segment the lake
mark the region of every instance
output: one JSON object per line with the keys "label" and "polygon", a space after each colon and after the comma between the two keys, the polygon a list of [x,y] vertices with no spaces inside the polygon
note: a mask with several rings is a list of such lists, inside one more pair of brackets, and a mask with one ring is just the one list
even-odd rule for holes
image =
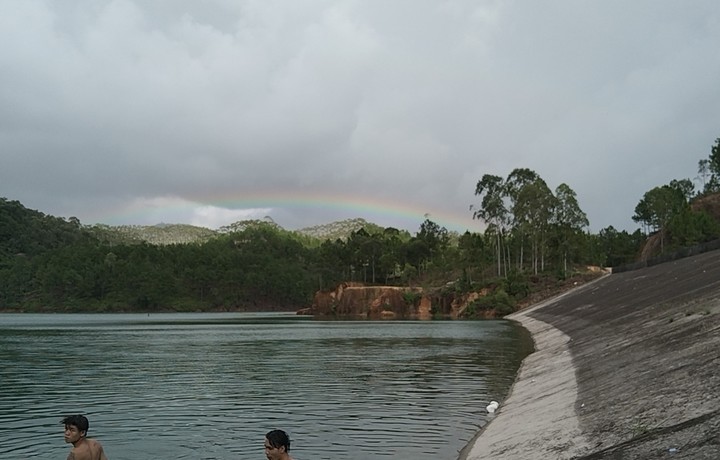
{"label": "lake", "polygon": [[65,459],[70,447],[63,442],[62,416],[81,412],[90,418],[89,436],[101,441],[110,460],[263,459],[263,434],[274,428],[286,429],[292,440],[290,452],[296,460],[325,459],[365,459],[452,460],[486,422],[485,405],[506,396],[521,362],[533,346],[525,330],[508,321],[324,321],[290,314],[246,313],[207,313],[199,314],[0,314],[0,459]]}

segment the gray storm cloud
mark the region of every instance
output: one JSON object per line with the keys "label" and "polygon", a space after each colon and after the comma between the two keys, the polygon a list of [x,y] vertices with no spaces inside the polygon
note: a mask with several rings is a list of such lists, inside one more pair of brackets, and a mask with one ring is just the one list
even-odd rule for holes
{"label": "gray storm cloud", "polygon": [[[697,160],[708,157],[710,146],[719,136],[720,6],[714,0],[683,3],[664,1],[619,2],[371,1],[169,1],[91,0],[69,3],[27,0],[0,2],[0,195],[55,216],[77,216],[84,222],[145,224],[175,220],[216,227],[221,220],[273,214],[288,228],[314,225],[346,217],[334,209],[293,209],[215,199],[266,192],[291,196],[304,191],[407,203],[431,214],[450,213],[469,220],[474,187],[483,174],[507,175],[515,167],[533,168],[554,188],[564,181],[573,188],[595,231],[608,225],[633,230],[633,208],[648,189],[676,179],[696,177]],[[401,225],[384,213],[382,225]]]}

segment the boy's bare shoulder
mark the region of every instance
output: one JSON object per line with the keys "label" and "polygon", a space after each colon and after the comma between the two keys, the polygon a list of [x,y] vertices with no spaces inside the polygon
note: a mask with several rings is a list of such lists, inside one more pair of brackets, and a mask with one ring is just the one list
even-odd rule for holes
{"label": "boy's bare shoulder", "polygon": [[67,460],[108,460],[105,454],[101,443],[93,439],[85,439],[82,445],[73,447],[73,448],[68,456]]}

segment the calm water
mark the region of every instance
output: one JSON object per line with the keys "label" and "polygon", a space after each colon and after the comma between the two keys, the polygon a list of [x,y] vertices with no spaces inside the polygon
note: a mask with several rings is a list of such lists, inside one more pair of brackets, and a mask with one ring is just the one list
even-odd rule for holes
{"label": "calm water", "polygon": [[65,414],[85,413],[91,421],[89,435],[102,441],[110,460],[167,459],[263,459],[263,434],[273,428],[288,430],[293,441],[291,452],[297,460],[324,459],[365,459],[452,460],[486,421],[485,406],[492,399],[503,399],[513,381],[520,362],[528,351],[528,339],[523,330],[506,321],[370,322],[329,322],[283,314],[46,315],[0,314],[0,459],[63,459],[70,448],[63,443],[61,419]]}

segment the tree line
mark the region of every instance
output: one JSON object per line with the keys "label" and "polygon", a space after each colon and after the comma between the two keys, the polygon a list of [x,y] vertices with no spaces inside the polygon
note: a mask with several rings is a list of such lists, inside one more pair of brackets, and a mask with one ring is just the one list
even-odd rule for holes
{"label": "tree line", "polygon": [[571,186],[562,183],[553,190],[536,172],[524,168],[514,169],[507,177],[485,174],[477,183],[475,194],[479,203],[470,207],[473,217],[485,224],[485,231],[456,234],[427,218],[415,233],[371,225],[334,240],[315,239],[260,221],[197,243],[157,245],[114,238],[107,226],[84,226],[75,218],[63,219],[25,208],[21,203],[0,197],[0,308],[29,311],[59,311],[260,310],[277,309],[292,310],[308,306],[317,290],[332,289],[342,282],[352,281],[370,284],[440,287],[459,293],[491,287],[494,293],[486,302],[498,301],[510,305],[528,293],[533,280],[543,277],[562,279],[572,275],[577,268],[588,265],[615,266],[635,261],[649,237],[661,238],[661,251],[720,238],[718,219],[692,207],[692,203],[720,192],[720,139],[716,141],[709,158],[698,163],[704,187],[695,193],[693,180],[681,179],[648,191],[637,205],[633,219],[644,227],[632,233],[607,227],[594,234],[588,230],[589,223]]}
{"label": "tree line", "polygon": [[666,244],[670,243],[670,249],[689,246],[716,238],[720,235],[717,218],[702,210],[700,206],[695,206],[712,200],[716,194],[720,193],[720,137],[712,145],[709,157],[698,161],[698,180],[701,186],[697,191],[694,181],[688,178],[671,180],[668,184],[657,186],[645,193],[635,208],[632,219],[642,225],[646,233],[654,233],[658,235],[660,246],[660,252],[664,252]]}

